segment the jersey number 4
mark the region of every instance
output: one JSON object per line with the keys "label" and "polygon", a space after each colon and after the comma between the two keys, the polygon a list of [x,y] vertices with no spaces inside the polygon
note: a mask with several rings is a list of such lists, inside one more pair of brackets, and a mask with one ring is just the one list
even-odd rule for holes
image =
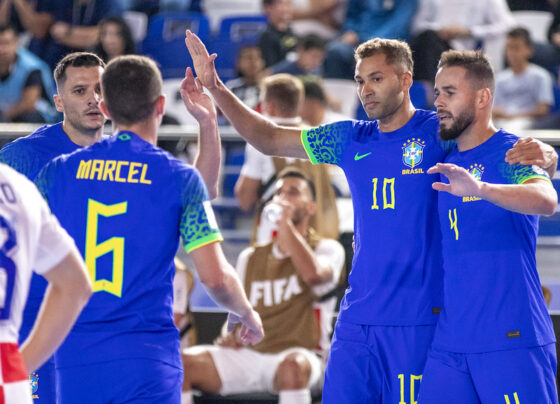
{"label": "jersey number 4", "polygon": [[[97,245],[99,216],[108,217],[124,214],[127,210],[127,201],[111,205],[106,205],[90,198],[88,204],[85,251],[85,261],[93,287],[93,292],[105,291],[118,297],[122,297],[124,266],[124,237],[113,237],[98,244]],[[112,280],[104,279],[97,279],[96,266],[96,259],[110,252],[112,252],[113,256]]]}

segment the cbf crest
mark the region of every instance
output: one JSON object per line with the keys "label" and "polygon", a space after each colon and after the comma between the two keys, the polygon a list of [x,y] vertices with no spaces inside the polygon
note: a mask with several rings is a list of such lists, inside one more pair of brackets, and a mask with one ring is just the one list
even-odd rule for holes
{"label": "cbf crest", "polygon": [[32,393],[32,398],[34,399],[38,399],[39,397],[36,393],[38,389],[38,383],[39,377],[37,373],[35,372],[34,372],[29,375],[29,380]]}
{"label": "cbf crest", "polygon": [[470,166],[468,171],[476,180],[481,181],[482,176],[484,171],[484,167],[480,164],[476,163],[471,165]]}
{"label": "cbf crest", "polygon": [[423,160],[423,155],[424,151],[425,143],[424,141],[416,138],[411,138],[405,143],[403,143],[403,162],[407,167],[413,168],[419,165]]}

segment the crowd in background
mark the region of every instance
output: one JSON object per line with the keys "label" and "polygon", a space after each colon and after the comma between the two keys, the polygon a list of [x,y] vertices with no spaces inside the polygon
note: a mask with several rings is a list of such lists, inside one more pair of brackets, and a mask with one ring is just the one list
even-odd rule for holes
{"label": "crowd in background", "polygon": [[[497,99],[507,103],[496,107],[495,120],[526,119],[540,127],[553,127],[556,122],[552,117],[557,108],[554,95],[557,87],[560,62],[560,2],[556,0],[529,1],[513,0],[470,1],[456,0],[387,0],[376,2],[366,2],[359,0],[253,0],[255,15],[266,15],[266,24],[255,39],[233,44],[235,64],[230,79],[228,86],[251,107],[259,107],[259,85],[262,79],[270,74],[285,73],[306,77],[306,82],[315,81],[321,88],[321,79],[354,79],[354,49],[360,43],[374,37],[395,38],[407,41],[411,44],[415,61],[415,79],[421,95],[416,107],[431,107],[433,81],[440,53],[449,49],[483,49],[490,55],[496,71],[507,85],[498,85]],[[166,77],[165,64],[152,54],[145,31],[130,14],[145,16],[148,28],[157,15],[196,13],[211,17],[213,2],[208,0],[121,0],[117,1],[67,0],[0,0],[0,122],[55,122],[61,119],[51,99],[55,90],[51,77],[52,70],[61,57],[71,51],[84,50],[95,51],[105,62],[119,55],[138,53],[153,56],[160,64]],[[530,33],[515,31],[511,37],[508,32],[519,28],[514,13],[522,9],[549,13],[548,42],[533,41]],[[326,105],[330,111],[344,111],[339,99],[318,89],[309,96]],[[350,113],[350,118],[363,117],[359,108]],[[304,121],[315,124],[318,118],[303,115]],[[518,42],[521,50],[514,49],[516,44],[506,43],[506,37]],[[251,1],[239,0],[241,9],[246,8]],[[167,77],[181,77],[184,71],[180,71]],[[230,1],[228,7],[235,10],[235,1]],[[174,27],[166,26],[163,30],[172,31]]]}

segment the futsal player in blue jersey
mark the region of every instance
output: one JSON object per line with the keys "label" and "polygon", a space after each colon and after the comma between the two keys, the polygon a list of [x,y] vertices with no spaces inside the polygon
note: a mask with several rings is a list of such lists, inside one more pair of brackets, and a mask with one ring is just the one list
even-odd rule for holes
{"label": "futsal player in blue jersey", "polygon": [[[100,91],[100,79],[105,63],[95,54],[83,52],[69,54],[63,58],[55,69],[54,74],[57,90],[54,100],[58,111],[64,114],[63,121],[55,125],[43,126],[31,134],[7,144],[0,151],[0,161],[11,166],[31,180],[35,178],[44,165],[54,158],[92,144],[101,139],[105,118],[99,109]],[[50,358],[42,367],[30,375],[32,385],[34,404],[56,404],[54,357]],[[45,278],[33,273],[28,299],[23,316],[20,334],[20,343],[24,341],[31,330],[37,316],[47,285]]]}
{"label": "futsal player in blue jersey", "polygon": [[[186,42],[199,79],[240,134],[255,147],[266,154],[310,159],[313,163],[332,163],[343,167],[351,189],[354,210],[355,254],[348,288],[342,302],[327,366],[323,398],[323,403],[412,403],[416,400],[428,349],[432,340],[435,324],[443,303],[441,241],[437,211],[437,193],[430,187],[433,180],[426,172],[435,162],[442,161],[452,145],[438,140],[438,121],[435,112],[416,110],[410,102],[409,89],[412,83],[413,64],[409,46],[399,40],[373,39],[359,46],[356,51],[356,80],[361,101],[371,121],[344,121],[304,131],[278,126],[247,108],[223,85],[216,73],[213,63],[216,55],[209,55],[204,45],[194,34],[187,32]],[[514,157],[519,160],[526,153],[521,152]],[[549,159],[541,164],[547,167],[552,164]]]}
{"label": "futsal player in blue jersey", "polygon": [[201,279],[215,300],[231,311],[230,324],[243,322],[243,339],[254,344],[262,338],[262,326],[258,315],[253,311],[233,270],[224,257],[219,243],[222,239],[213,215],[205,186],[197,170],[157,147],[157,133],[164,111],[161,74],[152,60],[139,56],[123,56],[110,62],[102,77],[102,111],[112,119],[117,131],[116,135],[68,155],[55,159],[44,168],[36,179],[53,212],[76,242],[85,259],[93,286],[94,294],[56,356],[60,403],[117,403],[132,402],[179,403],[182,375],[178,332],[173,323],[172,300],[173,261],[181,236],[184,248],[191,254]]}
{"label": "futsal player in blue jersey", "polygon": [[552,215],[556,209],[558,198],[547,174],[538,167],[515,165],[511,166],[504,162],[505,153],[519,139],[515,135],[495,128],[491,119],[494,79],[493,71],[487,58],[482,53],[449,51],[442,54],[435,82],[436,105],[442,139],[456,139],[456,146],[444,162],[430,169],[428,173],[441,173],[441,182],[434,183],[434,189],[439,190],[439,212],[443,242],[444,274],[444,304],[424,373],[419,401],[426,404],[452,403],[461,404],[493,403],[558,403],[555,378],[557,365],[554,330],[544,300],[536,267],[535,254],[539,214]]}

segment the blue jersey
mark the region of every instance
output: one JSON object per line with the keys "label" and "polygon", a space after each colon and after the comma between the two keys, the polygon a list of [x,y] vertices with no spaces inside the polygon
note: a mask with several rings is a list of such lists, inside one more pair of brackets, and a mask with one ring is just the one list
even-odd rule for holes
{"label": "blue jersey", "polygon": [[[0,152],[0,162],[7,164],[33,181],[39,172],[48,162],[62,154],[72,152],[81,147],[72,142],[63,130],[62,122],[51,126],[42,126],[28,136],[20,138],[4,146]],[[34,273],[31,282],[28,300],[24,312],[20,334],[20,342],[24,341],[31,330],[35,320],[43,298],[47,283],[43,277]]]}
{"label": "blue jersey", "polygon": [[[443,240],[445,303],[436,330],[433,346],[437,349],[461,353],[477,353],[549,344],[555,340],[551,320],[546,308],[536,267],[535,255],[538,224],[538,216],[515,213],[474,197],[457,197],[442,191],[439,196],[439,211]],[[520,184],[532,178],[548,178],[545,172],[536,167],[516,165],[512,166],[505,162],[505,153],[517,141],[517,137],[503,131],[499,131],[484,143],[468,151],[459,152],[456,148],[445,161],[466,168],[475,178],[489,183],[504,184]],[[442,176],[442,182],[448,181]]]}
{"label": "blue jersey", "polygon": [[340,307],[340,320],[359,324],[401,326],[434,324],[442,305],[442,274],[441,239],[437,210],[437,194],[431,187],[434,178],[426,174],[427,169],[444,158],[446,145],[438,139],[438,120],[434,112],[417,110],[415,114],[402,128],[390,133],[381,132],[376,121],[345,121],[302,131],[302,141],[312,163],[329,163],[338,165],[344,170],[352,195],[354,214],[355,253],[349,280],[349,285]]}
{"label": "blue jersey", "polygon": [[195,169],[164,151],[146,142],[132,132],[122,132],[118,135],[54,160],[41,171],[36,182],[60,222],[74,239],[84,258],[93,284],[94,294],[56,355],[57,367],[81,365],[117,359],[138,358],[157,359],[181,369],[178,331],[174,325],[172,311],[174,266],[173,261],[182,235],[185,249],[189,252],[199,247],[222,239],[213,215],[206,188],[199,174]]}

